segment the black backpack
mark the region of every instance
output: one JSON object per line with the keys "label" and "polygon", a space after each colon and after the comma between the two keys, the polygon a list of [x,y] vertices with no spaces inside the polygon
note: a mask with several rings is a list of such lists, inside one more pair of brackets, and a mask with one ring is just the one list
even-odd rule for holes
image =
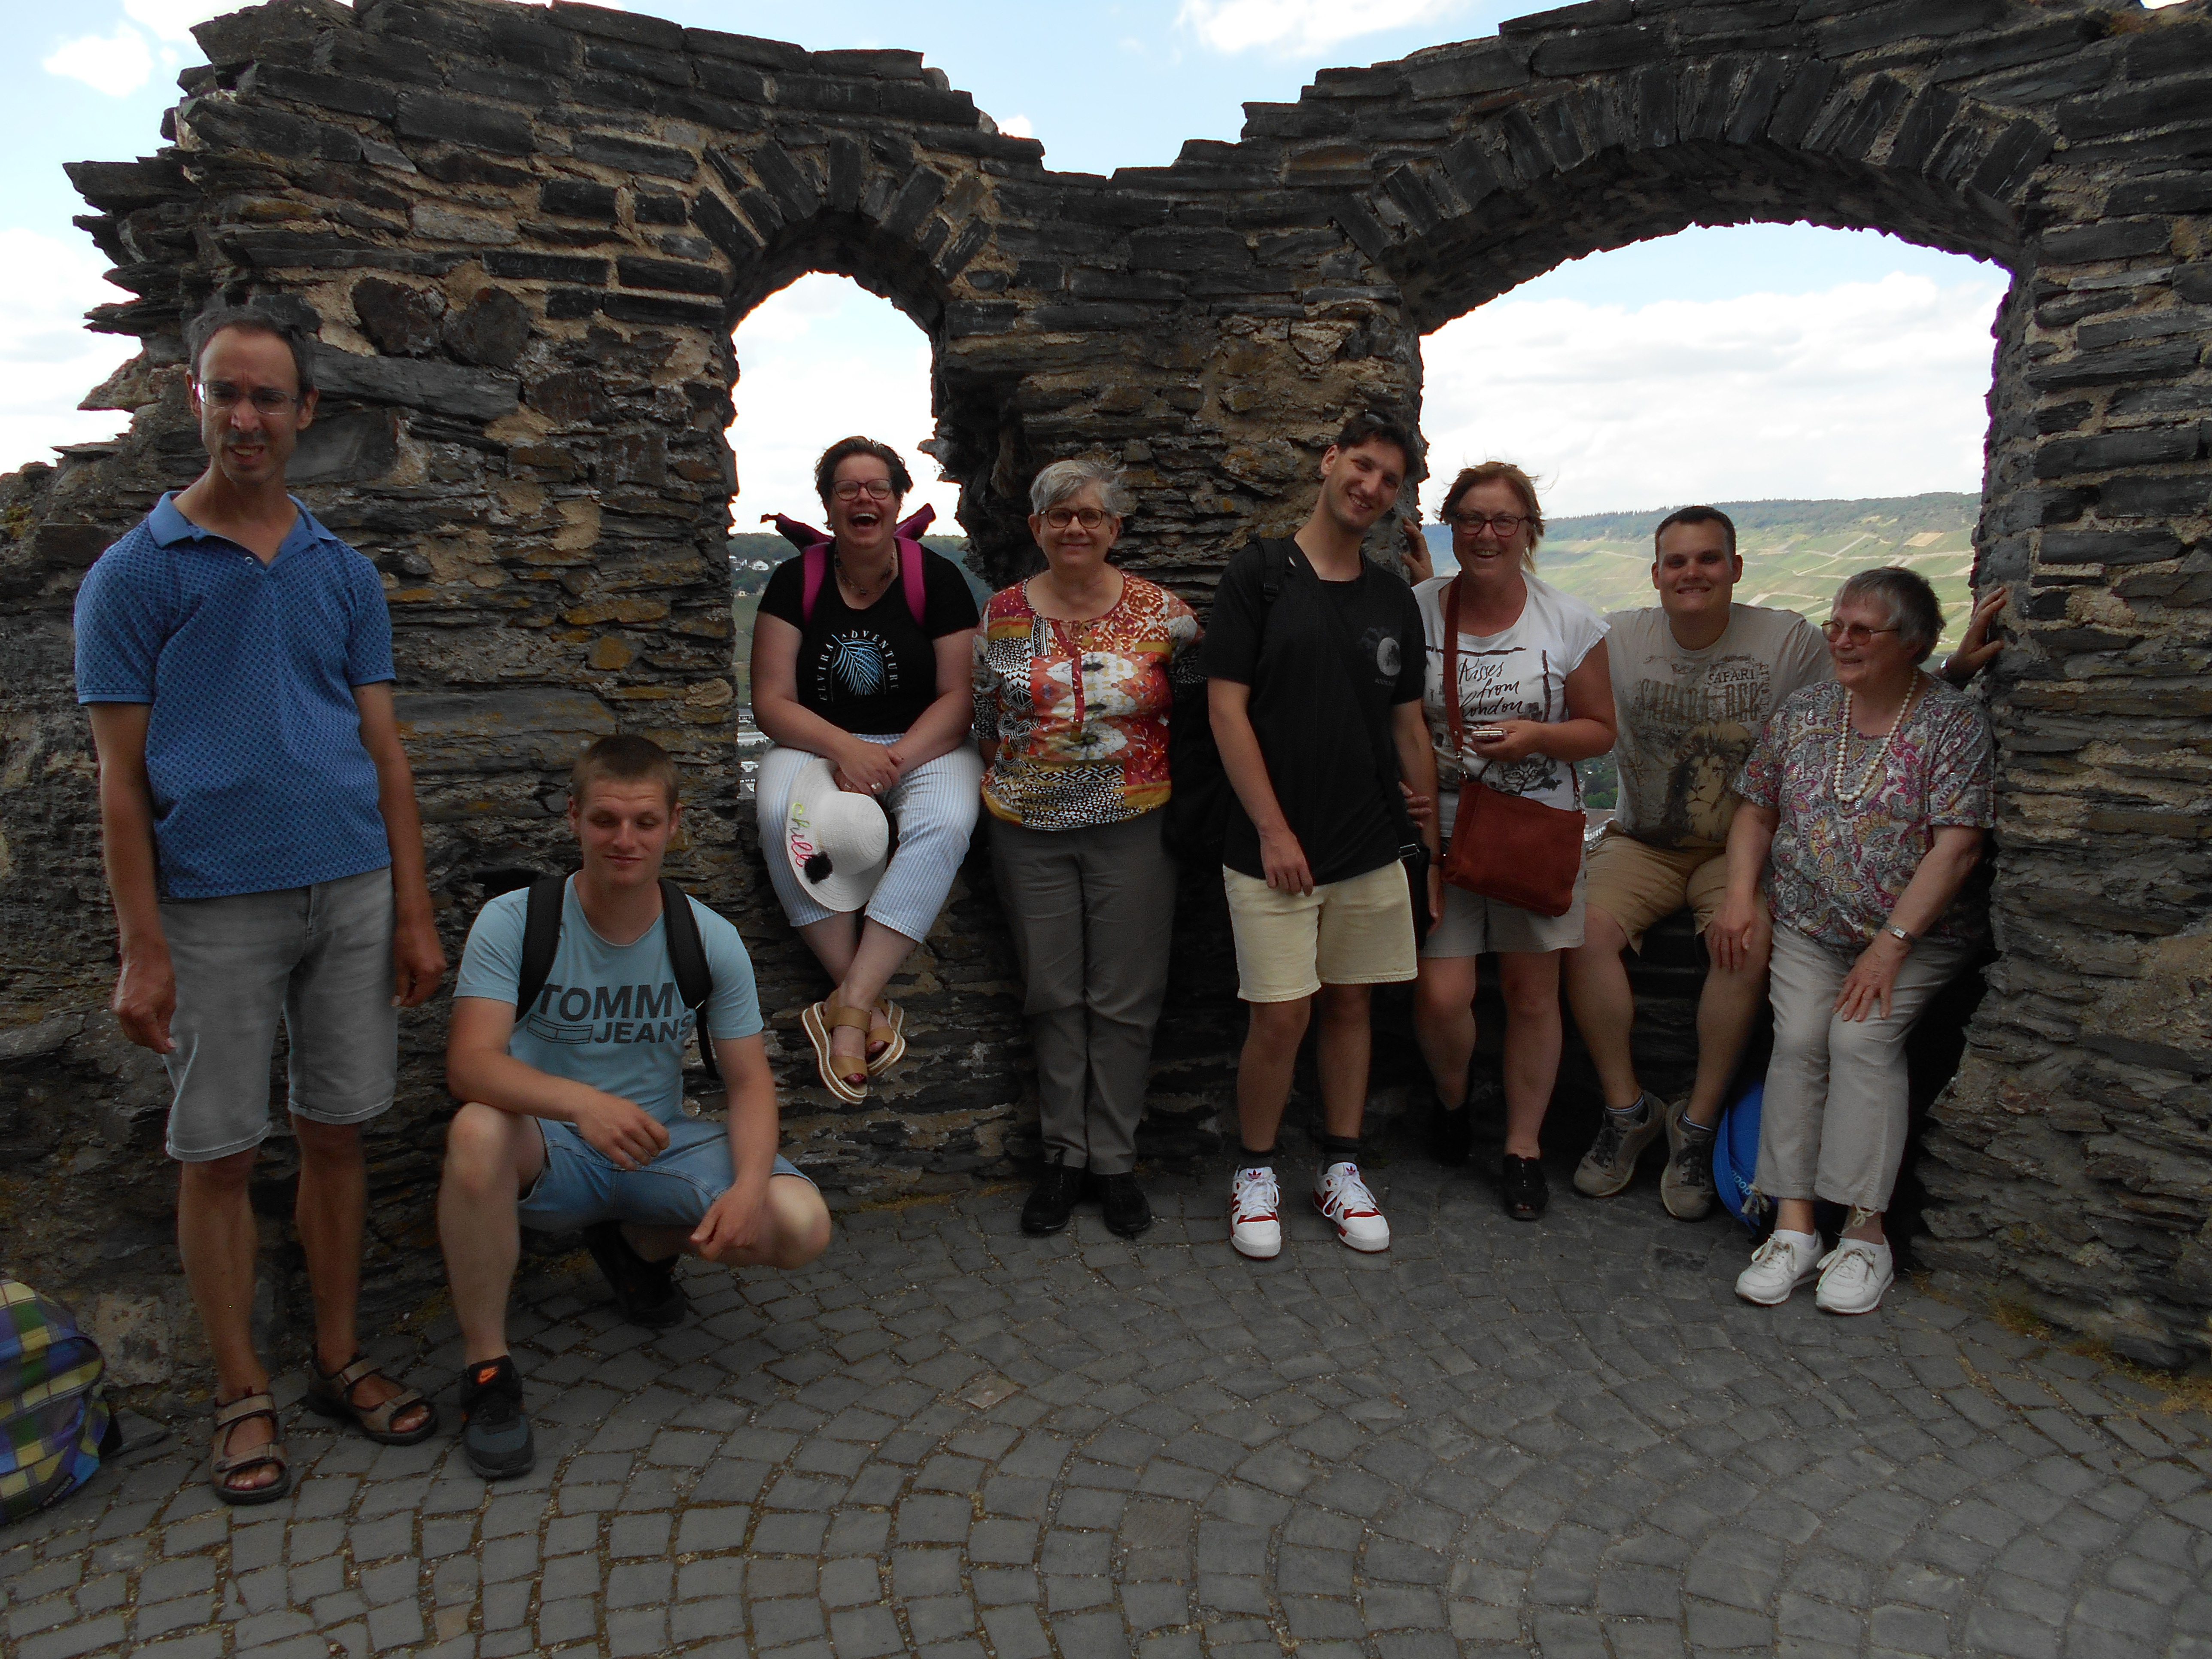
{"label": "black backpack", "polygon": [[[1212,730],[1207,680],[1202,678],[1193,684],[1176,686],[1169,727],[1169,757],[1171,788],[1164,828],[1167,848],[1182,862],[1199,867],[1218,866],[1234,790],[1227,778]],[[1263,641],[1267,620],[1291,569],[1284,544],[1272,540],[1261,543],[1263,562],[1261,635]]]}
{"label": "black backpack", "polygon": [[[709,1084],[720,1085],[721,1079],[704,1021],[704,1009],[714,989],[690,901],[678,884],[665,877],[660,878],[666,945],[681,1001],[693,1013],[702,1066]],[[559,945],[568,876],[542,878],[529,887],[522,954],[516,1001],[518,1024],[533,1006],[547,983]]]}

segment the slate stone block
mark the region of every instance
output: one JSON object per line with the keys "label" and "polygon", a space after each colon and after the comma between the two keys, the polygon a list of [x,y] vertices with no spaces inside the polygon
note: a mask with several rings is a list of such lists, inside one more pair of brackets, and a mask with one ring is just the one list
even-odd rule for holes
{"label": "slate stone block", "polygon": [[603,313],[616,319],[644,324],[665,325],[720,329],[727,320],[720,307],[662,298],[611,293],[604,299],[600,308]]}
{"label": "slate stone block", "polygon": [[608,279],[609,264],[605,258],[501,250],[487,252],[483,256],[484,269],[492,276],[514,279],[603,285]]}
{"label": "slate stone block", "polygon": [[624,172],[641,173],[686,182],[696,173],[697,161],[690,152],[665,145],[617,134],[586,132],[576,134],[571,142],[571,151],[580,158]]}
{"label": "slate stone block", "polygon": [[2179,556],[2183,544],[2171,532],[2160,530],[2132,530],[2129,531],[2049,531],[2043,534],[2039,551],[2041,561],[2047,563],[2128,565],[2155,562]]}
{"label": "slate stone block", "polygon": [[2035,473],[2039,477],[2056,477],[2074,473],[2195,459],[2202,446],[2197,428],[2193,426],[2133,429],[2045,443],[2035,453]]}
{"label": "slate stone block", "polygon": [[612,222],[618,219],[618,197],[615,187],[582,180],[562,179],[548,180],[539,188],[539,210],[550,214]]}
{"label": "slate stone block", "polygon": [[446,296],[436,289],[409,286],[369,276],[355,283],[350,295],[356,314],[364,331],[383,354],[397,356],[420,356],[437,344],[441,323],[447,309]]}
{"label": "slate stone block", "polygon": [[526,344],[531,332],[528,308],[511,293],[489,286],[479,291],[466,306],[447,314],[441,332],[447,349],[465,362],[491,368],[512,368]]}
{"label": "slate stone block", "polygon": [[2165,219],[2111,220],[2046,232],[2040,240],[2039,250],[2046,263],[2091,263],[2159,254],[2170,251],[2173,233],[2172,223]]}
{"label": "slate stone block", "polygon": [[410,91],[399,96],[394,125],[403,136],[441,140],[507,155],[526,155],[535,153],[538,146],[530,118],[522,112],[420,91]]}
{"label": "slate stone block", "polygon": [[1584,29],[1547,38],[1537,46],[1530,65],[1534,74],[1550,76],[1582,75],[1625,68],[1650,62],[1664,52],[1663,31],[1649,24],[1622,27]]}
{"label": "slate stone block", "polygon": [[1844,56],[1917,37],[1948,37],[1996,23],[2006,16],[2006,0],[1893,0],[1888,3],[1855,10],[1853,15],[1816,25],[1813,32],[1818,50],[1827,58]]}
{"label": "slate stone block", "polygon": [[2192,340],[2080,354],[2072,359],[2039,363],[2027,370],[2023,378],[2031,387],[2049,390],[2120,383],[2154,378],[2170,378],[2187,374],[2196,367],[2201,349]]}
{"label": "slate stone block", "polygon": [[1582,3],[1552,9],[1504,21],[1498,26],[1500,36],[1509,37],[1551,30],[1577,29],[1627,23],[1636,15],[1632,0],[1583,0]]}
{"label": "slate stone block", "polygon": [[728,278],[713,267],[625,254],[617,259],[617,277],[625,287],[714,295],[719,297],[728,291]]}
{"label": "slate stone block", "polygon": [[685,32],[680,26],[662,19],[561,0],[556,0],[546,13],[550,21],[568,29],[670,52],[682,52],[685,45]]}

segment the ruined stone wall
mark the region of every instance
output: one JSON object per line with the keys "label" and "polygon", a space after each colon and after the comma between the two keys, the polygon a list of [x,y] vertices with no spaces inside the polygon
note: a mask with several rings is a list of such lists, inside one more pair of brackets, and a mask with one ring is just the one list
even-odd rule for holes
{"label": "ruined stone wall", "polygon": [[[183,1327],[144,1302],[170,1270],[158,1068],[115,1038],[103,1009],[111,956],[86,729],[69,698],[69,603],[99,549],[202,464],[182,398],[181,320],[217,297],[305,307],[330,348],[325,405],[294,475],[311,507],[377,562],[393,606],[405,727],[424,787],[433,884],[453,948],[483,895],[563,861],[560,774],[581,740],[616,728],[652,733],[683,759],[692,811],[678,873],[742,926],[760,963],[794,1157],[836,1191],[863,1197],[1010,1173],[1035,1128],[1016,983],[980,854],[900,986],[916,1056],[862,1111],[840,1111],[813,1083],[793,1019],[817,977],[776,915],[733,773],[726,573],[732,327],[757,300],[805,270],[840,270],[895,301],[932,339],[936,457],[961,487],[960,520],[994,580],[1026,567],[1025,483],[1046,459],[1102,449],[1129,465],[1139,492],[1124,560],[1202,605],[1227,553],[1304,515],[1317,451],[1350,410],[1419,400],[1419,336],[1562,259],[1697,224],[1788,218],[1881,228],[2004,264],[2016,274],[1996,351],[1982,575],[2013,583],[2016,644],[1992,687],[2006,771],[1997,885],[2002,959],[1924,1164],[1939,1273],[2164,1361],[2203,1350],[2212,1304],[2212,1050],[2202,978],[2207,432],[2212,307],[2212,30],[2201,0],[2159,13],[2085,0],[1596,0],[1370,69],[1328,71],[1293,105],[1249,105],[1245,137],[1107,179],[1054,173],[908,52],[817,52],[590,8],[444,0],[282,0],[203,26],[207,53],[153,157],[74,167],[91,233],[138,300],[94,316],[143,346],[97,401],[135,411],[130,434],[13,478],[1,499],[0,615],[16,671],[0,688],[0,895],[10,944],[0,976],[0,1129],[10,1266],[140,1315],[146,1346]],[[1202,1146],[1223,1102],[1236,1026],[1217,896],[1191,872],[1149,1130],[1155,1152]],[[444,1113],[435,1008],[406,1022],[403,1103],[373,1134],[376,1285],[395,1297],[434,1278],[427,1210]],[[281,1153],[260,1195],[271,1213],[286,1201]]]}

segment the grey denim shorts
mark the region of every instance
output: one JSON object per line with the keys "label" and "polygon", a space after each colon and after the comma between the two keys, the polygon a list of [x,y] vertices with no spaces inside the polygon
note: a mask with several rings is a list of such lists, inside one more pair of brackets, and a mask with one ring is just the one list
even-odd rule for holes
{"label": "grey denim shorts", "polygon": [[161,915],[174,972],[179,1002],[170,1026],[176,1048],[164,1058],[174,1091],[166,1139],[169,1156],[184,1162],[208,1161],[252,1149],[270,1134],[270,1061],[279,1019],[289,1035],[289,1106],[300,1117],[334,1126],[362,1123],[389,1109],[396,1085],[397,1011],[392,1006],[393,889],[388,867],[303,887],[209,899],[161,901]]}

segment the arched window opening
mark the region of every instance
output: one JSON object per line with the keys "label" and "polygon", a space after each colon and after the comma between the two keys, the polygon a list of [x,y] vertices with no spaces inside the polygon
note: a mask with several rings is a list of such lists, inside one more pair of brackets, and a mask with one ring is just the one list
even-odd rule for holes
{"label": "arched window opening", "polygon": [[925,544],[965,565],[966,542],[954,514],[958,487],[941,479],[936,461],[920,447],[933,434],[931,344],[896,307],[842,276],[811,272],[774,294],[752,310],[733,331],[738,379],[732,393],[736,413],[728,432],[738,480],[728,548],[732,583],[735,682],[742,698],[737,731],[743,793],[750,795],[759,753],[767,742],[751,720],[749,694],[750,641],[758,599],[774,568],[797,550],[766,520],[780,514],[824,529],[827,516],[814,490],[813,469],[821,453],[839,439],[857,434],[876,438],[900,452],[915,486],[901,507],[909,516],[928,505],[936,514]]}

